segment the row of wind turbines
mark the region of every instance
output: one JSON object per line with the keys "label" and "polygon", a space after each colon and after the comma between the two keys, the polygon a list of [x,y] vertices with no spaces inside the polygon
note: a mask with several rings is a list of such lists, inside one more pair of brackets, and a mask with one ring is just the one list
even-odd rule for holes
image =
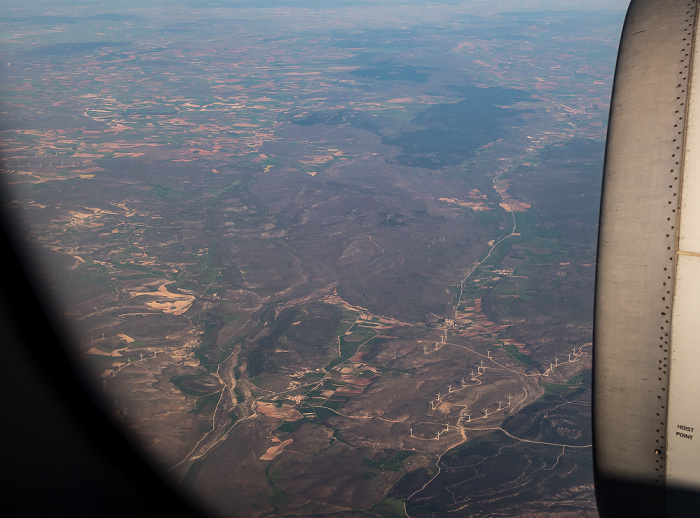
{"label": "row of wind turbines", "polygon": [[[549,367],[543,372],[536,374],[541,377],[547,377],[552,374],[555,368],[575,361],[584,354],[575,347],[568,353],[566,362],[559,363],[559,356],[555,357],[553,362],[549,362]],[[460,383],[461,386],[455,389],[452,384],[448,385],[446,393],[438,392],[435,398],[428,402],[430,412],[436,410],[446,396],[455,391],[466,388],[471,385],[463,378]],[[483,416],[475,417],[473,419],[486,419],[491,415],[512,406],[513,402],[513,396],[509,393],[507,397],[508,402],[506,406],[503,405],[503,401],[496,401],[496,409],[483,408]],[[467,408],[463,408],[460,413],[455,427],[464,431],[464,423],[472,423],[472,414],[467,412]],[[470,374],[470,381],[476,381],[480,383],[479,377],[486,372],[487,367],[482,359],[476,366],[476,373],[472,370]],[[439,440],[441,435],[450,432],[451,424],[447,423],[445,428],[438,430],[434,438],[427,440]],[[444,331],[440,341],[435,342],[435,350],[439,350],[446,342],[446,331]],[[413,428],[410,428],[410,437],[422,439],[413,435]],[[487,351],[486,357],[491,360],[491,351]],[[424,353],[428,354],[427,346],[423,344]],[[451,429],[455,430],[454,424]]]}

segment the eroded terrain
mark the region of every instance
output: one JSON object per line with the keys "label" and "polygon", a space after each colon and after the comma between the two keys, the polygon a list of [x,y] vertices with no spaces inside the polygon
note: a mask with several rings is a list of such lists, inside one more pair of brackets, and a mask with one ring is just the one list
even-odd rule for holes
{"label": "eroded terrain", "polygon": [[2,82],[4,177],[13,189],[14,206],[45,253],[55,291],[76,329],[76,351],[103,382],[115,418],[131,431],[157,464],[217,514],[248,516],[492,516],[502,514],[541,516],[594,516],[589,423],[590,345],[596,226],[605,119],[621,13],[593,12],[500,13],[476,17],[469,6],[437,6],[428,14],[412,5],[353,8],[340,4],[315,11],[288,7],[182,7],[180,11],[70,12],[42,16],[39,7],[15,11],[2,22],[8,64]]}

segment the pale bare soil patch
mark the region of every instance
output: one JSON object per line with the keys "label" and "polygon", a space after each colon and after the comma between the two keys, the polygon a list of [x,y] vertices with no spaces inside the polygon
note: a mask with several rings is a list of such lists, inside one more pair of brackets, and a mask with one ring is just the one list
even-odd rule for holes
{"label": "pale bare soil patch", "polygon": [[502,202],[498,204],[508,212],[524,212],[532,206],[527,203],[514,200],[510,199],[506,202]]}
{"label": "pale bare soil patch", "polygon": [[282,406],[278,407],[271,403],[257,402],[256,407],[255,407],[258,412],[272,418],[280,418],[286,421],[295,421],[303,417],[301,413],[292,406],[284,403]]}
{"label": "pale bare soil patch", "polygon": [[167,288],[167,284],[163,284],[154,292],[141,292],[133,291],[128,293],[133,297],[142,296],[148,296],[160,298],[166,300],[159,300],[147,302],[146,305],[153,309],[158,310],[175,315],[181,315],[186,312],[195,300],[195,296],[187,294],[169,292]]}
{"label": "pale bare soil patch", "polygon": [[275,446],[270,447],[260,458],[260,460],[273,460],[278,454],[282,452],[285,447],[294,442],[292,438],[286,440]]}

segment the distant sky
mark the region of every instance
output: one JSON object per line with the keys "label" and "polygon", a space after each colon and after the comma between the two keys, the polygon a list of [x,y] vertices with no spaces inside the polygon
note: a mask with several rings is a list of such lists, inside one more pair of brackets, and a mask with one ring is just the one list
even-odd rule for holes
{"label": "distant sky", "polygon": [[179,5],[194,6],[201,8],[232,7],[250,7],[256,4],[260,7],[272,7],[276,6],[295,7],[310,9],[345,7],[350,6],[358,7],[364,5],[369,8],[382,4],[395,6],[402,5],[421,6],[451,5],[461,11],[490,13],[495,12],[527,10],[597,10],[601,9],[612,10],[625,10],[630,0],[459,0],[115,0],[111,1],[89,0],[33,0],[29,3],[25,0],[1,0],[0,11],[18,11],[43,9],[46,14],[56,13],[66,8],[103,12],[117,12],[122,9],[137,7],[149,9],[167,8]]}

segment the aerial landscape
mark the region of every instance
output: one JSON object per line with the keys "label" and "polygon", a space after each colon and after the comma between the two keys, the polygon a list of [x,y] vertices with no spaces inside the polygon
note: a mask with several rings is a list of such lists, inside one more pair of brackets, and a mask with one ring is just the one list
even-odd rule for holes
{"label": "aerial landscape", "polygon": [[590,419],[591,338],[598,210],[607,118],[616,51],[626,5],[616,2],[609,10],[567,2],[366,2],[358,0],[167,1],[106,3],[73,1],[24,3],[11,0],[2,5],[1,143],[3,176],[12,193],[11,207],[39,248],[55,295],[76,332],[75,352],[103,388],[112,415],[142,446],[152,461],[214,516],[266,517],[597,516],[593,488]]}

